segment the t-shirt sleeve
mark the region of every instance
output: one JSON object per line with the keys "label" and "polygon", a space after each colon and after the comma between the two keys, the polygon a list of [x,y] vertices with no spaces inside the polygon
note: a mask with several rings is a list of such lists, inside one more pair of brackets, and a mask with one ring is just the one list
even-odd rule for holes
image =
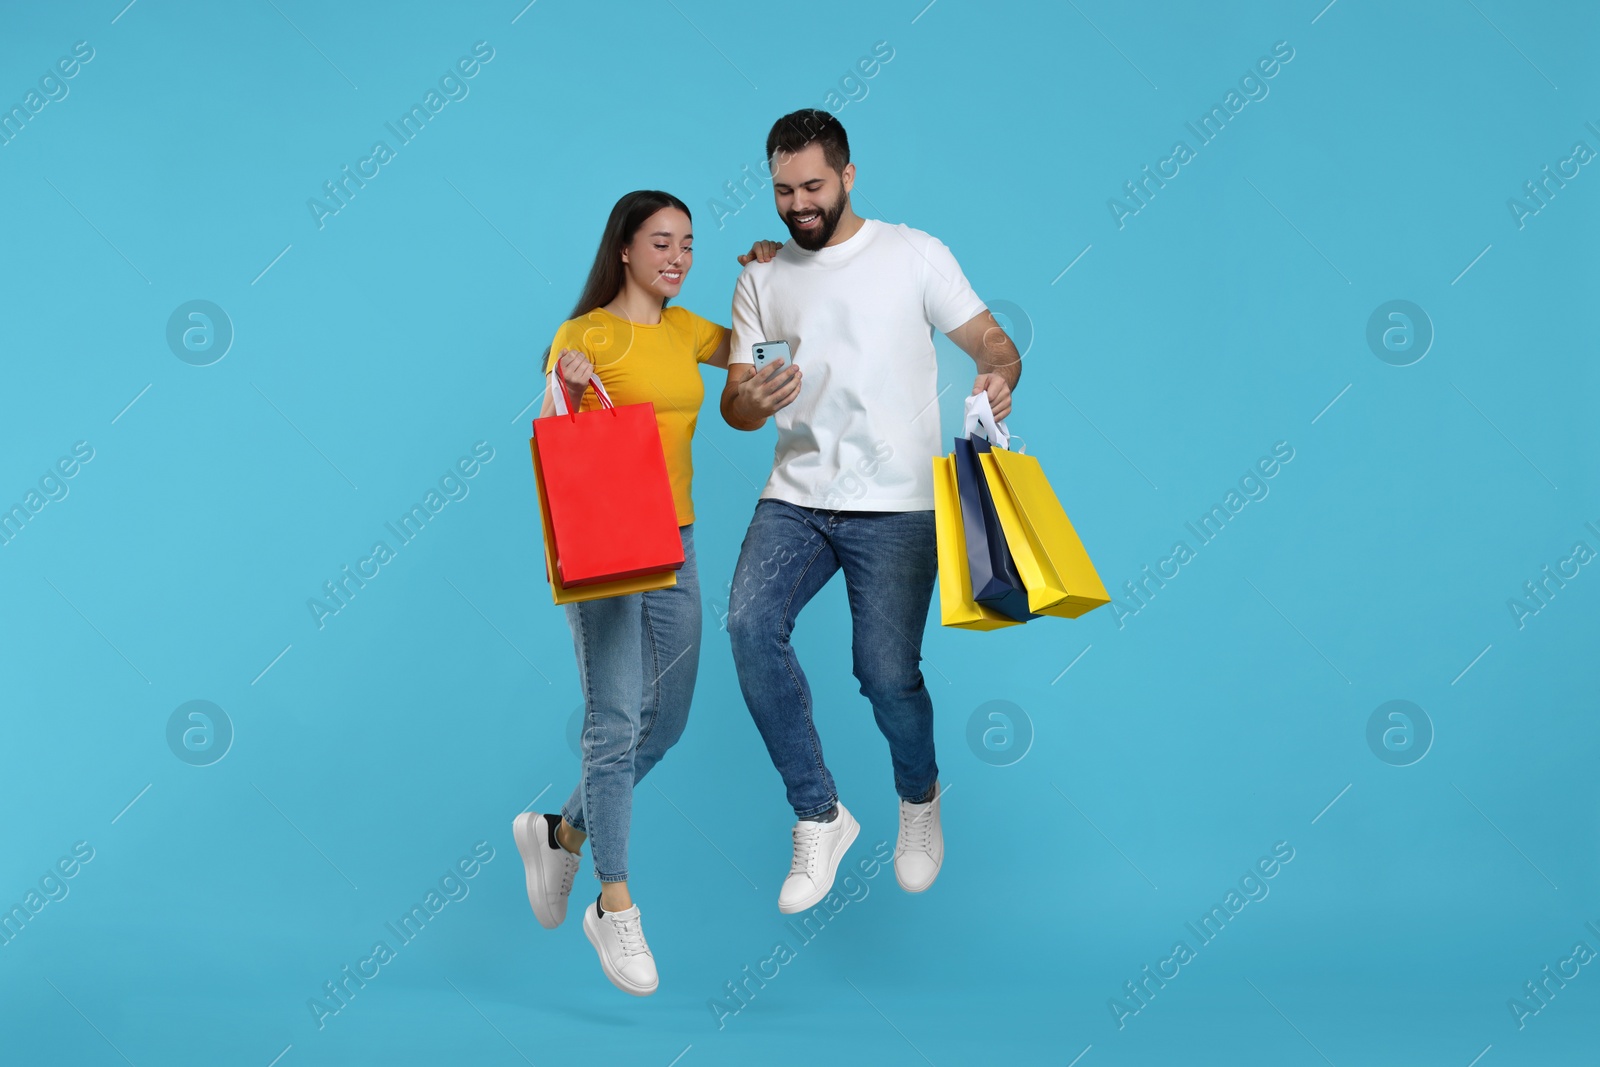
{"label": "t-shirt sleeve", "polygon": [[732,324],[729,359],[730,366],[736,364],[753,364],[752,346],[757,342],[768,339],[763,336],[759,309],[749,267],[747,267],[736,283],[732,306]]}
{"label": "t-shirt sleeve", "polygon": [[925,314],[929,322],[942,333],[948,334],[987,309],[985,303],[973,290],[952,253],[940,240],[929,236],[921,258],[923,266],[923,298]]}
{"label": "t-shirt sleeve", "polygon": [[695,348],[695,356],[697,363],[705,363],[713,356],[729,332],[728,328],[694,314],[690,312]]}

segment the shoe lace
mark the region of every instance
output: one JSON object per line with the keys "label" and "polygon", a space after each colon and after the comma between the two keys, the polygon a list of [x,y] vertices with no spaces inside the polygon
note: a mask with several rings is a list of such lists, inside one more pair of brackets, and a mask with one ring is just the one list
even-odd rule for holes
{"label": "shoe lace", "polygon": [[792,830],[794,845],[790,874],[813,874],[818,847],[823,830],[823,824],[807,820],[801,820],[795,824]]}
{"label": "shoe lace", "polygon": [[631,918],[613,918],[613,926],[617,933],[620,946],[625,956],[648,954],[648,948],[642,933],[642,925],[640,916],[636,915]]}
{"label": "shoe lace", "polygon": [[900,832],[901,851],[930,852],[932,847],[932,834],[934,802],[923,805],[918,805],[903,801],[901,805]]}
{"label": "shoe lace", "polygon": [[560,890],[560,894],[564,896],[571,892],[575,874],[579,866],[579,860],[577,855],[570,855],[564,859],[564,871]]}

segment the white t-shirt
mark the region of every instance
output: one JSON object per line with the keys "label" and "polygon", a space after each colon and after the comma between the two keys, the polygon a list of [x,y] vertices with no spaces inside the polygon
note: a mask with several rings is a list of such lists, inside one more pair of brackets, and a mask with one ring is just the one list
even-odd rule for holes
{"label": "white t-shirt", "polygon": [[815,509],[893,512],[933,509],[932,456],[942,454],[933,329],[947,334],[986,309],[945,244],[923,231],[867,218],[858,232],[843,242],[811,253],[788,241],[769,264],[748,263],[738,280],[733,301],[730,362],[751,364],[754,343],[786,339],[803,377],[799,396],[773,416],[778,430],[772,474],[760,495]]}

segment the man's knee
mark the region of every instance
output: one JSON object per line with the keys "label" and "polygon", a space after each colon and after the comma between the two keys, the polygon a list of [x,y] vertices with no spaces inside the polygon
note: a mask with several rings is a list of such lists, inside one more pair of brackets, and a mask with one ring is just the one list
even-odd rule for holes
{"label": "man's knee", "polygon": [[907,659],[891,662],[855,663],[852,671],[860,684],[860,693],[875,705],[894,702],[924,688],[923,676],[915,660]]}
{"label": "man's knee", "polygon": [[751,621],[749,611],[741,610],[741,606],[731,599],[725,622],[731,645],[736,659],[750,650],[755,628]]}
{"label": "man's knee", "polygon": [[727,628],[734,657],[737,663],[748,658],[769,654],[781,638],[781,628],[771,614],[759,600],[753,597],[731,599],[727,619]]}
{"label": "man's knee", "polygon": [[764,575],[759,565],[741,559],[730,590],[726,624],[736,656],[742,652],[758,652],[764,641],[768,641],[782,629],[777,614],[779,610],[777,574]]}

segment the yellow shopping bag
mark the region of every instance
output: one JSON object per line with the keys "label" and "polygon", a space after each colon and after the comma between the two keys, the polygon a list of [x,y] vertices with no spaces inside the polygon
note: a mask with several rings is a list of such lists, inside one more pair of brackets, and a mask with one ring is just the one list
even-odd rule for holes
{"label": "yellow shopping bag", "polygon": [[1073,619],[1111,600],[1084,548],[1035,457],[999,449],[978,455],[1008,544],[1028,594],[1030,612]]}
{"label": "yellow shopping bag", "polygon": [[536,479],[538,502],[542,525],[547,577],[550,581],[555,605],[561,605],[670,587],[676,584],[676,570],[667,570],[609,582],[579,586],[569,589],[562,585],[554,557],[554,538],[545,495],[545,486],[536,441],[530,438],[530,447]]}
{"label": "yellow shopping bag", "polygon": [[1021,623],[975,602],[972,590],[956,480],[954,456],[936,456],[932,458],[934,482],[936,535],[942,625],[977,630],[989,630]]}

